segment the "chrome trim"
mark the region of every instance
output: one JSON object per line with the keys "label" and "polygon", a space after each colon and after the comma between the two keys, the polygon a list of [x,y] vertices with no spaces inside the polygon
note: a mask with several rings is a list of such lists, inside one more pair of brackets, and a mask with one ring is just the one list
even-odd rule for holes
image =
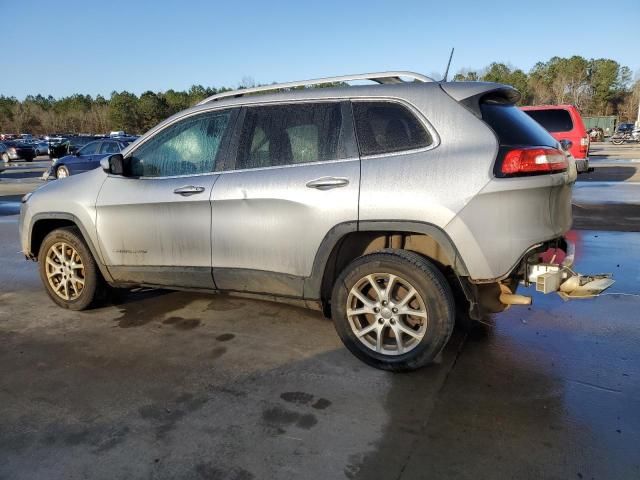
{"label": "chrome trim", "polygon": [[300,167],[312,165],[317,165],[338,163],[354,161],[359,161],[359,157],[350,157],[352,158],[321,161],[302,163],[286,165],[271,166],[267,167],[250,168],[230,170],[215,172],[217,174],[225,174],[242,172],[251,171],[260,171],[276,169],[282,169],[287,168]]}

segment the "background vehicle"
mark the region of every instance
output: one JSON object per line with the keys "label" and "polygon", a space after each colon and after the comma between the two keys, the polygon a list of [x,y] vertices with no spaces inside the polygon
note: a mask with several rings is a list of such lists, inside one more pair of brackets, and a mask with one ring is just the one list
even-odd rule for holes
{"label": "background vehicle", "polygon": [[0,161],[0,165],[4,165],[10,161],[9,156],[7,151],[7,147],[4,143],[0,143]]}
{"label": "background vehicle", "polygon": [[521,107],[523,111],[543,126],[555,138],[559,141],[566,140],[572,142],[569,151],[576,160],[576,165],[579,173],[583,173],[589,171],[588,155],[590,140],[579,112],[575,106],[571,105],[545,105],[543,106],[527,106]]}
{"label": "background vehicle", "polygon": [[[161,123],[123,151],[102,159],[101,168],[44,186],[24,198],[21,210],[21,246],[27,258],[39,260],[42,282],[55,304],[77,311],[89,307],[107,285],[121,287],[140,285],[259,294],[319,309],[330,315],[345,346],[369,365],[390,370],[412,370],[432,361],[450,338],[456,315],[476,318],[527,299],[514,294],[519,281],[537,282],[533,269],[549,249],[571,251],[563,235],[571,226],[571,190],[576,178],[574,165],[548,132],[514,105],[520,96],[513,88],[496,83],[438,82],[411,72],[384,72],[252,88],[215,95]],[[291,88],[366,79],[383,85],[324,88]]]}
{"label": "background vehicle", "polygon": [[63,178],[97,168],[99,165],[100,159],[107,155],[119,152],[136,139],[130,136],[129,138],[109,139],[99,140],[91,142],[78,150],[73,154],[63,157],[54,161],[48,171],[43,175],[43,179],[54,178]]}
{"label": "background vehicle", "polygon": [[44,155],[48,155],[48,153],[49,145],[47,141],[39,139],[37,139],[32,142],[32,144],[35,150],[36,156]]}
{"label": "background vehicle", "polygon": [[28,162],[32,161],[36,155],[35,150],[31,144],[22,141],[16,140],[3,141],[3,143],[7,148],[7,154],[10,161],[20,160],[22,159]]}
{"label": "background vehicle", "polygon": [[640,142],[640,128],[636,128],[634,123],[622,123],[618,125],[615,133],[611,138],[611,143],[618,145],[625,143],[636,142]]}
{"label": "background vehicle", "polygon": [[57,139],[49,140],[49,155],[52,160],[60,158],[73,153],[85,145],[102,137],[88,136],[70,136]]}

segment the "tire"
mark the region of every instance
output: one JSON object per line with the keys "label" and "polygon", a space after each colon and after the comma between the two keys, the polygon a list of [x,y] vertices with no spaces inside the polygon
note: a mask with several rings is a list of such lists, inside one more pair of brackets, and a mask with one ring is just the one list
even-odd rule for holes
{"label": "tire", "polygon": [[[64,227],[50,232],[43,241],[38,254],[39,271],[41,279],[50,298],[60,307],[76,311],[87,309],[97,300],[104,298],[106,291],[106,286],[90,251],[77,228],[73,227]],[[56,291],[54,286],[64,284]],[[53,266],[55,264],[60,265],[59,269]],[[76,268],[72,268],[72,264],[76,264]],[[71,278],[70,272],[74,272]],[[50,259],[53,263],[46,261]],[[78,268],[79,263],[82,269]]]}
{"label": "tire", "polygon": [[620,145],[625,141],[622,139],[612,139],[611,142],[612,143],[615,145]]}
{"label": "tire", "polygon": [[[453,331],[455,320],[455,303],[452,291],[443,274],[427,259],[413,252],[389,249],[360,257],[347,266],[337,279],[332,292],[331,310],[333,322],[337,332],[346,347],[358,358],[372,367],[392,371],[408,371],[415,370],[432,362],[445,346]],[[395,275],[391,296],[385,297],[391,277]],[[372,280],[385,295],[376,295]],[[408,307],[419,315],[401,313]],[[409,296],[408,300],[404,298],[411,290],[412,286],[416,293]],[[360,299],[365,296],[369,306]],[[402,306],[403,300],[407,301],[407,306]],[[399,332],[400,343],[395,332]]]}
{"label": "tire", "polygon": [[65,178],[71,175],[67,167],[63,165],[60,166],[55,169],[55,175],[56,179]]}

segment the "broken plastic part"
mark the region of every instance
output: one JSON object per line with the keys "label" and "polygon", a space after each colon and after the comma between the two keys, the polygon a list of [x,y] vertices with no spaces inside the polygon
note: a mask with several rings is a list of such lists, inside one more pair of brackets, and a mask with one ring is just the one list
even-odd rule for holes
{"label": "broken plastic part", "polygon": [[559,296],[565,300],[576,299],[592,298],[599,295],[616,282],[611,278],[613,274],[602,274],[586,276],[575,274],[561,284],[558,292]]}

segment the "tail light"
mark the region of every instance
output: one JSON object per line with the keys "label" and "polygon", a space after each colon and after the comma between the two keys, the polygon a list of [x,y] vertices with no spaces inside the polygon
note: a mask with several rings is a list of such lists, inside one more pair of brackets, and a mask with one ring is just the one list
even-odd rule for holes
{"label": "tail light", "polygon": [[562,172],[567,170],[568,166],[568,162],[566,154],[559,150],[554,148],[542,147],[524,147],[520,148],[506,150],[502,156],[502,160],[496,167],[496,175],[500,177],[510,177],[536,175]]}
{"label": "tail light", "polygon": [[584,136],[586,137],[582,137],[580,141],[580,151],[586,153],[588,152],[590,141],[588,136]]}

